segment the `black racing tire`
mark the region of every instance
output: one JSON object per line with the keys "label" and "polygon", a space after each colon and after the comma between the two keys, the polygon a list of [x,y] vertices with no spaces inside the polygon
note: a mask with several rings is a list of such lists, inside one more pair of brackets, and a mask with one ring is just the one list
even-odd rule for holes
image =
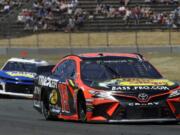
{"label": "black racing tire", "polygon": [[61,104],[60,99],[60,94],[58,89],[53,89],[51,90],[47,91],[49,90],[44,91],[43,96],[42,108],[42,112],[46,120],[56,120],[58,115],[58,114],[51,112],[50,107],[51,105],[51,107],[55,105],[56,106],[57,104],[60,108]]}
{"label": "black racing tire", "polygon": [[50,111],[46,104],[46,103],[43,102],[42,108],[42,112],[45,119],[48,120],[52,120],[52,114],[51,116]]}
{"label": "black racing tire", "polygon": [[[50,110],[50,105],[57,105],[57,103],[60,107],[60,95],[58,90],[57,89],[53,89],[55,90],[46,91],[43,93],[43,97],[42,108],[42,112],[46,120],[55,120],[57,119],[57,115],[56,114],[52,114],[52,112]],[[50,96],[53,92],[53,91],[57,94],[56,99],[54,103],[51,102],[55,100],[51,100]]]}
{"label": "black racing tire", "polygon": [[50,112],[49,106],[49,102],[48,95],[49,97],[49,92],[44,92],[43,95],[42,109],[42,113],[45,119],[48,120],[52,120],[53,117]]}
{"label": "black racing tire", "polygon": [[85,101],[86,100],[82,99],[78,101],[78,115],[79,121],[84,122],[86,122],[87,118],[86,117],[86,106]]}

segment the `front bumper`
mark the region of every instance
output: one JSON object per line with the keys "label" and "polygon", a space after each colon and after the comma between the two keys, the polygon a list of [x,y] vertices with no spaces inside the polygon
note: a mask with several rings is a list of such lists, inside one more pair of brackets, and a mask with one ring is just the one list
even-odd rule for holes
{"label": "front bumper", "polygon": [[131,99],[125,99],[127,100],[122,99],[118,101],[108,100],[106,100],[102,98],[97,98],[91,102],[91,106],[89,107],[88,108],[88,121],[101,121],[113,123],[140,122],[179,122],[180,120],[180,109],[179,111],[180,106],[180,102],[179,98],[169,99],[164,99],[164,97],[161,97],[157,99],[146,103],[139,103],[135,100]]}
{"label": "front bumper", "polygon": [[15,82],[11,83],[7,83],[1,82],[0,85],[0,94],[2,95],[6,95],[19,97],[32,98],[33,96],[33,92],[34,88],[33,83],[23,84],[25,83],[20,84]]}

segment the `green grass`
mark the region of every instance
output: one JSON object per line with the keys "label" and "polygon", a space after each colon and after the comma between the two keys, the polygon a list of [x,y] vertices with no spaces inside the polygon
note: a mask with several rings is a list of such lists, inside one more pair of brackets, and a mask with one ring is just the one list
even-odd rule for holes
{"label": "green grass", "polygon": [[153,53],[149,54],[145,54],[146,58],[155,66],[164,77],[172,80],[179,81],[180,81],[180,54],[158,54]]}
{"label": "green grass", "polygon": [[[180,54],[165,54],[151,53],[148,53],[144,54],[145,58],[149,60],[160,72],[164,77],[169,79],[171,80],[180,81]],[[48,61],[54,64],[58,62],[62,56],[51,55],[45,56],[46,55],[42,55],[40,56],[33,56],[33,58],[43,59]],[[0,65],[4,65],[2,64],[10,57],[6,56],[1,56],[0,59]],[[32,59],[32,56],[31,57]]]}
{"label": "green grass", "polygon": [[124,46],[133,46],[137,43],[141,46],[160,46],[169,45],[170,41],[168,40],[171,39],[171,44],[174,45],[180,45],[180,32],[172,31],[170,35],[168,31],[161,32],[159,31],[154,31],[152,32],[137,32],[139,33],[133,32],[111,32],[107,33],[103,32],[80,33],[58,33],[60,32],[54,33],[48,33],[36,34],[28,36],[16,38],[12,38],[11,40],[5,39],[0,39],[0,47],[5,47],[9,46],[14,47],[46,47],[44,48],[53,47],[55,48],[58,47],[104,47],[108,45],[113,47]]}

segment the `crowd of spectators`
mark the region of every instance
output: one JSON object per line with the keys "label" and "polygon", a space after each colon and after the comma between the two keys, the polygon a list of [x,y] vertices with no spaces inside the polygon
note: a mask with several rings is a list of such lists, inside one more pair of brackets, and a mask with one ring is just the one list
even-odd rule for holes
{"label": "crowd of spectators", "polygon": [[[141,20],[146,24],[157,24],[164,25],[168,27],[177,27],[177,25],[180,25],[180,6],[179,6],[173,11],[164,11],[160,12],[154,11],[151,7],[146,5],[144,6],[140,6],[136,5],[135,7],[129,7],[124,4],[121,3],[119,7],[117,8],[113,7],[113,6],[108,4],[104,4],[101,2],[102,3],[97,3],[97,5],[94,11],[94,13],[92,13],[89,19],[93,19],[94,17],[107,18],[117,18],[119,17],[123,19],[126,24],[128,24],[131,22],[135,24],[139,24]],[[177,2],[176,4],[178,4],[178,2],[177,0],[157,0],[160,2]],[[145,0],[146,2],[148,1],[146,0]]]}
{"label": "crowd of spectators", "polygon": [[17,18],[17,21],[25,24],[25,28],[23,29],[36,31],[41,30],[53,30],[62,29],[65,31],[73,31],[74,29],[78,29],[83,25],[86,13],[81,9],[77,7],[78,3],[78,0],[37,0],[33,3],[32,8],[33,9],[23,9],[19,14]]}
{"label": "crowd of spectators", "polygon": [[12,8],[16,6],[19,7],[22,5],[22,1],[24,0],[0,0],[0,13],[8,13]]}
{"label": "crowd of spectators", "polygon": [[[157,24],[164,25],[170,27],[176,28],[180,23],[180,5],[174,11],[170,11],[156,12],[152,10],[151,6],[141,6],[137,5],[134,7],[128,7],[130,0],[119,0],[119,6],[118,8],[108,4],[104,4],[102,0],[96,0],[97,4],[96,8],[91,12],[87,12],[82,9],[78,7],[78,0],[34,0],[33,4],[31,9],[22,9],[17,18],[17,21],[24,24],[24,30],[31,30],[35,31],[42,30],[57,30],[61,29],[66,32],[75,30],[79,30],[83,25],[86,19],[94,19],[95,17],[114,18],[122,18],[122,19],[126,25],[131,24],[129,23],[140,24],[142,20],[142,22],[146,24]],[[178,4],[179,0],[144,0],[145,3],[159,3],[174,4],[174,3]],[[0,0],[4,2],[8,3],[12,0]],[[21,2],[21,0],[15,0],[12,2]]]}

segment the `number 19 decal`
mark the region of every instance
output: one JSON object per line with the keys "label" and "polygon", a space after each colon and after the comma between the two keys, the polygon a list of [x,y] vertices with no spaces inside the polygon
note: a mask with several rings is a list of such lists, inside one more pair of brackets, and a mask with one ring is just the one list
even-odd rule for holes
{"label": "number 19 decal", "polygon": [[59,91],[60,89],[61,102],[62,112],[69,113],[70,111],[69,102],[68,95],[67,86],[64,84],[59,84],[58,87]]}

